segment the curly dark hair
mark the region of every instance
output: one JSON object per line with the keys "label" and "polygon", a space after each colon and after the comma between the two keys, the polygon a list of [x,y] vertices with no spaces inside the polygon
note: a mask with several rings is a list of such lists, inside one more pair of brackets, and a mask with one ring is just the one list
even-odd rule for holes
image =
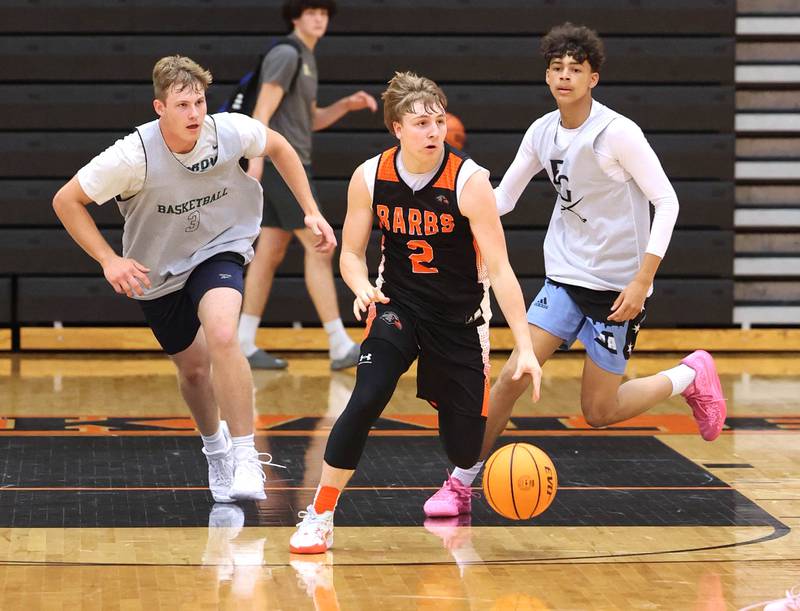
{"label": "curly dark hair", "polygon": [[329,18],[333,18],[337,10],[336,0],[286,0],[282,7],[282,15],[290,31],[293,27],[293,20],[299,18],[306,9],[315,9],[319,8],[327,10]]}
{"label": "curly dark hair", "polygon": [[580,63],[587,60],[594,71],[598,73],[605,60],[605,54],[604,45],[597,32],[585,26],[577,26],[568,21],[560,25],[555,26],[542,38],[540,48],[548,66],[555,59],[559,59],[568,55]]}

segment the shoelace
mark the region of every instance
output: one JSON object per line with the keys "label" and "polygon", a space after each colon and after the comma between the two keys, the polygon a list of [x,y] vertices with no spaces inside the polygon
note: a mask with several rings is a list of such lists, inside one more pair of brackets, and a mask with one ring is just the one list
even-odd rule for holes
{"label": "shoelace", "polygon": [[705,394],[697,393],[691,398],[696,402],[696,406],[704,415],[708,415],[711,413],[718,414],[713,408],[717,400],[710,394]]}
{"label": "shoelace", "polygon": [[[262,465],[266,466],[282,468],[286,469],[286,466],[277,464],[272,461],[272,455],[268,453],[253,453],[247,460],[243,462],[243,465],[256,471],[261,474],[262,481],[266,481],[266,475],[261,467]],[[266,456],[268,460],[262,460],[260,456]]]}
{"label": "shoelace", "polygon": [[[326,525],[328,518],[316,513],[312,509],[311,511],[307,510],[302,510],[298,512],[298,517],[301,518],[301,522],[297,523],[295,527],[302,528],[300,527],[319,529],[323,529]],[[310,505],[308,509],[311,509]]]}
{"label": "shoelace", "polygon": [[480,497],[479,493],[468,486],[463,486],[459,488],[454,487],[451,483],[452,478],[448,478],[441,489],[435,493],[434,497],[445,494],[449,491],[454,493],[461,499],[469,497],[476,498]]}

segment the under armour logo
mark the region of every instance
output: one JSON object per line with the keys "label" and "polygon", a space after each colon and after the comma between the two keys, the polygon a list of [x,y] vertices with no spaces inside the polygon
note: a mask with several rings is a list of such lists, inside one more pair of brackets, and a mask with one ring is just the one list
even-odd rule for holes
{"label": "under armour logo", "polygon": [[219,275],[218,273],[219,279],[224,280],[229,279],[233,276],[230,274],[224,273],[220,273]]}
{"label": "under armour logo", "polygon": [[358,365],[365,364],[372,364],[372,354],[370,353],[366,353],[368,354],[364,354],[360,355]]}

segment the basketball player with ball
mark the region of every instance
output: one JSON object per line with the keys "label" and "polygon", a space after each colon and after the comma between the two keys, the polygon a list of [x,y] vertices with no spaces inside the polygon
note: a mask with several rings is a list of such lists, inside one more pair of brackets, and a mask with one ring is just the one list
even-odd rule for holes
{"label": "basketball player with ball", "polygon": [[[720,435],[726,416],[726,406],[713,359],[706,351],[696,350],[672,368],[644,378],[621,381],[645,317],[655,275],[669,244],[679,208],[677,196],[641,129],[632,121],[592,99],[604,58],[603,43],[593,30],[567,23],[552,28],[540,45],[547,65],[545,80],[559,108],[537,119],[526,132],[516,156],[495,192],[500,215],[510,212],[533,177],[544,169],[556,192],[556,201],[544,243],[546,282],[528,310],[528,323],[538,362],[542,364],[560,347],[567,347],[579,338],[586,349],[581,392],[581,409],[589,426],[604,427],[638,416],[667,398],[681,394],[690,407],[703,439],[711,441]],[[527,379],[512,379],[518,357],[515,349],[492,389],[482,459],[487,458],[507,423],[515,403],[527,387]],[[427,516],[453,516],[471,512],[471,486],[483,464],[481,460],[469,469],[456,468],[441,488],[423,505]],[[649,204],[656,208],[651,228]]]}
{"label": "basketball player with ball", "polygon": [[[479,457],[484,437],[489,388],[489,280],[514,336],[517,356],[511,378],[526,378],[525,387],[533,380],[533,397],[538,400],[541,371],[533,350],[525,318],[525,306],[520,286],[508,261],[504,236],[487,171],[445,143],[447,97],[433,81],[409,72],[395,74],[383,96],[385,125],[400,143],[365,162],[353,173],[348,192],[348,208],[344,225],[340,266],[343,278],[355,296],[354,313],[359,320],[367,313],[366,338],[362,341],[354,391],[346,407],[329,434],[318,489],[289,543],[293,553],[324,553],[333,543],[333,516],[340,495],[357,467],[371,428],[391,398],[401,375],[418,359],[417,379],[418,395],[439,411],[439,437],[450,460],[468,469]],[[382,258],[376,283],[370,280],[365,255],[375,218],[382,234]]]}

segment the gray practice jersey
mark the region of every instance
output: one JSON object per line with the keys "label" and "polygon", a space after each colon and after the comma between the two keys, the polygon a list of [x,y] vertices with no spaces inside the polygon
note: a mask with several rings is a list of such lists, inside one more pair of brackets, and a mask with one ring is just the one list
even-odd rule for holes
{"label": "gray practice jersey", "polygon": [[617,182],[610,180],[598,162],[594,147],[597,138],[619,114],[595,101],[599,111],[592,113],[570,144],[560,148],[556,138],[560,117],[559,110],[545,115],[533,135],[533,149],[544,166],[550,180],[558,194],[545,239],[544,250],[546,275],[556,281],[594,289],[621,291],[634,278],[640,267],[648,242],[650,227],[649,200],[634,181]]}
{"label": "gray practice jersey", "polygon": [[243,154],[243,145],[238,131],[225,113],[212,116],[216,132],[218,155],[212,167],[201,173],[193,172],[182,164],[167,147],[160,130],[158,120],[137,127],[146,156],[146,177],[142,189],[132,197],[117,202],[124,219],[123,256],[133,258],[151,270],[148,274],[151,286],[140,299],[150,300],[181,289],[194,267],[216,254],[228,251],[239,254],[249,263],[253,255],[252,245],[259,232],[263,199],[261,185],[242,171],[239,161]]}
{"label": "gray practice jersey", "polygon": [[304,45],[295,35],[288,36],[296,41],[301,50],[300,57],[302,64],[293,87],[292,82],[298,67],[298,52],[288,44],[277,45],[267,53],[262,63],[260,78],[261,84],[276,83],[283,89],[284,95],[269,122],[269,127],[284,136],[297,152],[303,164],[309,165],[311,161],[313,122],[312,107],[317,98],[318,82],[317,66],[313,52]]}

